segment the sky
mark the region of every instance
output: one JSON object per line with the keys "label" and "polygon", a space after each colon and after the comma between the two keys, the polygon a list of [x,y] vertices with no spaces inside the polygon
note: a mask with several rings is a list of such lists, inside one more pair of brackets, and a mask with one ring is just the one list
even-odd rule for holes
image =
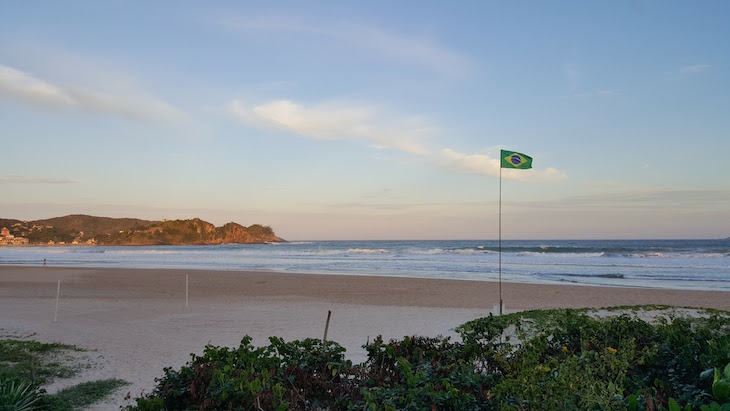
{"label": "sky", "polygon": [[[461,1],[275,2],[113,1],[0,1],[0,218],[30,220],[76,214],[161,220],[199,217],[220,226],[227,222],[269,225],[286,240],[399,239],[496,239],[499,235],[500,195],[503,239],[726,238],[730,231],[730,1]],[[519,151],[534,158],[532,170],[500,170],[500,149]]]}

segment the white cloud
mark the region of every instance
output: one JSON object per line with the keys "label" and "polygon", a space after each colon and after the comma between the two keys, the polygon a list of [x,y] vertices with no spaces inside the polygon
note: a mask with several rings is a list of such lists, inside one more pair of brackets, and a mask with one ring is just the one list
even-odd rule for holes
{"label": "white cloud", "polygon": [[[378,147],[393,149],[419,155],[426,155],[429,151],[418,141],[428,130],[415,119],[402,118],[393,121],[372,107],[334,104],[306,106],[287,100],[277,100],[249,107],[236,99],[228,105],[229,111],[241,120],[245,122],[292,132],[307,137],[325,140],[365,140]],[[391,126],[394,122],[401,126]]]}
{"label": "white cloud", "polygon": [[498,158],[492,158],[486,155],[480,154],[467,154],[459,152],[449,148],[443,148],[441,153],[447,167],[462,172],[472,174],[479,174],[495,176],[499,175],[500,162]]}
{"label": "white cloud", "polygon": [[680,70],[681,73],[688,74],[699,73],[707,70],[712,66],[708,64],[697,64],[695,65],[690,65],[682,67]]}
{"label": "white cloud", "polygon": [[0,176],[0,184],[76,184],[80,182],[69,178],[38,177],[28,177],[16,175],[9,175],[5,176]]}
{"label": "white cloud", "polygon": [[71,107],[75,105],[75,100],[60,88],[45,82],[11,67],[0,65],[0,96],[4,96],[13,100],[19,100],[27,103],[34,104],[57,107]]}
{"label": "white cloud", "polygon": [[5,97],[13,101],[49,108],[62,108],[75,109],[121,117],[137,121],[169,121],[184,120],[187,116],[180,110],[158,99],[139,93],[133,94],[111,93],[103,92],[82,87],[67,86],[53,84],[11,67],[0,65],[0,97]]}
{"label": "white cloud", "polygon": [[321,36],[379,54],[395,58],[411,61],[428,67],[434,70],[452,75],[460,75],[470,73],[472,64],[469,58],[462,54],[439,45],[430,39],[410,37],[398,34],[376,27],[365,26],[352,24],[304,24],[296,21],[279,18],[238,18],[224,21],[221,26],[236,30],[264,32],[283,32],[311,34]]}
{"label": "white cloud", "polygon": [[350,37],[353,42],[393,56],[397,56],[419,62],[439,71],[455,75],[466,73],[470,70],[470,62],[465,56],[450,50],[446,49],[426,40],[406,37],[375,28],[358,28],[351,31],[338,33],[339,36]]}
{"label": "white cloud", "polygon": [[[325,104],[306,106],[287,100],[278,100],[256,105],[247,105],[239,100],[233,100],[227,107],[228,111],[237,118],[245,123],[262,128],[272,128],[294,133],[306,137],[321,140],[360,140],[368,142],[377,147],[392,149],[420,156],[444,168],[464,173],[493,176],[500,176],[500,162],[498,158],[480,154],[467,154],[448,148],[437,150],[429,150],[420,141],[424,136],[432,134],[434,130],[428,127],[421,120],[391,114],[388,118],[371,106],[359,105]],[[554,181],[566,178],[564,173],[551,167],[544,169],[520,170],[508,169],[502,170],[502,176],[507,179],[531,181]]]}
{"label": "white cloud", "polygon": [[[500,176],[500,159],[495,157],[491,157],[484,154],[468,154],[459,152],[449,148],[445,148],[441,150],[441,163],[446,167],[463,173],[493,176]],[[544,169],[534,169],[526,170],[502,169],[502,177],[506,179],[529,181],[555,181],[567,178],[565,174],[552,167]]]}
{"label": "white cloud", "polygon": [[158,121],[163,122],[170,121],[185,120],[188,116],[178,109],[169,104],[159,100],[153,97],[141,95],[129,96],[124,96],[82,89],[75,89],[68,91],[74,98],[78,106],[86,110],[126,118],[130,120],[149,121],[154,122]]}

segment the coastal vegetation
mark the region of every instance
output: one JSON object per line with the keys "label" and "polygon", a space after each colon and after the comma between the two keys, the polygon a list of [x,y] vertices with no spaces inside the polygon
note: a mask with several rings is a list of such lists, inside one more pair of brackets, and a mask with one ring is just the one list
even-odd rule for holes
{"label": "coastal vegetation", "polygon": [[35,341],[26,341],[11,339],[0,340],[0,410],[17,411],[43,410],[50,411],[68,411],[81,410],[108,397],[115,391],[127,383],[119,379],[108,379],[85,382],[65,388],[54,394],[47,394],[43,387],[55,380],[71,378],[81,373],[88,364],[74,360],[74,354],[86,351],[74,346],[56,343],[43,343]]}
{"label": "coastal vegetation", "polygon": [[241,244],[279,242],[285,241],[275,235],[272,227],[256,224],[246,227],[233,222],[217,227],[210,223],[199,219],[151,221],[138,219],[98,217],[83,215],[71,215],[67,216],[35,221],[24,221],[8,219],[0,219],[0,227],[7,227],[12,236],[27,239],[29,244],[62,244],[109,245],[192,245],[237,243]]}
{"label": "coastal vegetation", "polygon": [[[432,338],[416,336],[387,341],[379,337],[364,344],[368,359],[358,365],[345,358],[345,349],[335,342],[309,339],[288,342],[272,336],[267,346],[255,347],[247,335],[236,348],[207,345],[201,355],[192,354],[189,362],[178,369],[165,368],[151,393],[129,400],[126,411],[179,410],[332,410],[370,411],[379,410],[563,410],[698,411],[730,411],[730,312],[659,306],[635,306],[604,309],[584,309],[536,310],[482,318],[459,325],[460,343],[443,337]],[[41,388],[49,381],[74,375],[79,368],[58,360],[58,353],[83,351],[73,346],[14,340],[0,340],[0,409],[63,411],[82,409],[118,390],[125,382],[114,379],[79,384],[49,395]]]}
{"label": "coastal vegetation", "polygon": [[453,342],[448,338],[407,337],[387,342],[377,338],[364,344],[368,357],[364,363],[355,365],[345,358],[345,350],[335,342],[312,339],[288,342],[272,336],[267,347],[253,347],[250,337],[244,337],[238,348],[207,346],[202,355],[192,355],[191,361],[178,370],[167,368],[152,392],[135,400],[128,410],[230,410],[574,410],[730,410],[730,312],[711,310],[682,311],[668,307],[641,306],[602,310],[541,310],[486,317],[458,326],[463,342]]}

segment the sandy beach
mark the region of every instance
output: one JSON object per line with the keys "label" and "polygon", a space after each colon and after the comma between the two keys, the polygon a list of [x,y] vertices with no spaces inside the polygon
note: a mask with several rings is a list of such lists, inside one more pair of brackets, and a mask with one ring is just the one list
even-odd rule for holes
{"label": "sandy beach", "polygon": [[[47,268],[0,266],[0,338],[25,338],[76,345],[91,350],[85,354],[95,365],[64,385],[103,378],[120,378],[130,382],[113,401],[92,407],[99,410],[116,409],[125,403],[123,396],[129,390],[132,396],[151,390],[164,367],[178,368],[190,358],[189,353],[200,354],[207,343],[235,347],[244,335],[250,335],[256,345],[267,345],[269,335],[287,339],[322,338],[328,311],[332,312],[328,338],[347,348],[348,357],[357,363],[366,359],[361,345],[380,334],[386,339],[410,335],[455,335],[453,328],[467,321],[488,315],[499,301],[498,283],[489,282],[360,276],[320,275],[282,273],[147,269]],[[507,311],[549,308],[571,308],[645,304],[659,304],[730,310],[730,293],[725,292],[502,283],[502,295]],[[53,322],[58,280],[61,284],[57,321]],[[189,299],[186,307],[186,277],[188,281]],[[51,392],[63,385],[49,386]]]}

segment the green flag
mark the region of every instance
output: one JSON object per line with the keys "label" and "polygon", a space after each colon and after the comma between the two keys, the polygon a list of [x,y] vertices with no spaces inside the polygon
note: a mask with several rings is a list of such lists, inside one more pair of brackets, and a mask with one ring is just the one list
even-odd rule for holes
{"label": "green flag", "polygon": [[532,158],[524,154],[516,152],[511,151],[501,150],[501,168],[507,168],[528,169],[532,168]]}

